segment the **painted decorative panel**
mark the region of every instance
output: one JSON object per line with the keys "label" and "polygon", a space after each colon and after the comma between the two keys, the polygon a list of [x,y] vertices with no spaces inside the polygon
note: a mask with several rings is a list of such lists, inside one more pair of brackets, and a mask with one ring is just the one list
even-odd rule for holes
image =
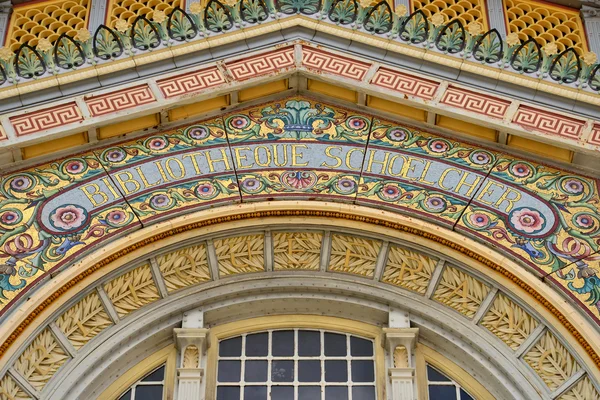
{"label": "painted decorative panel", "polygon": [[580,366],[569,352],[552,333],[546,332],[524,356],[523,358],[548,386],[550,390],[555,390],[577,372],[580,370]]}
{"label": "painted decorative panel", "polygon": [[[363,205],[422,218],[456,230],[499,250],[540,274],[552,274],[546,278],[598,323],[600,299],[600,285],[596,271],[600,262],[597,242],[600,235],[598,180],[490,151],[476,145],[421,131],[417,128],[385,120],[309,98],[295,96],[280,101],[261,104],[165,132],[113,144],[99,150],[2,174],[0,189],[0,315],[19,301],[38,281],[106,242],[149,224],[210,207],[262,200],[324,200]],[[422,292],[424,277],[418,277],[419,287],[410,289]],[[316,253],[311,259],[311,268],[315,268]],[[221,264],[221,274],[230,272]],[[388,268],[389,279],[397,279]],[[282,251],[280,257],[290,256]]]}
{"label": "painted decorative panel", "polygon": [[490,308],[479,323],[508,345],[511,349],[516,350],[529,336],[532,332],[539,324],[539,322],[519,306],[503,294],[498,294]]}
{"label": "painted decorative panel", "polygon": [[104,285],[104,289],[115,308],[118,314],[121,318],[145,305],[155,301],[160,298],[157,287],[155,285],[149,265],[143,265],[112,280]]}
{"label": "painted decorative panel", "polygon": [[17,360],[14,365],[15,370],[19,372],[36,390],[41,391],[47,383],[58,370],[69,358],[69,357],[48,328],[40,333],[26,349]]}
{"label": "painted decorative panel", "polygon": [[216,66],[205,69],[157,81],[157,84],[163,95],[167,99],[174,97],[198,92],[219,85],[226,83],[225,78]]}
{"label": "painted decorative panel", "polygon": [[19,387],[12,377],[6,375],[0,382],[0,400],[31,400],[33,399]]}
{"label": "painted decorative panel", "polygon": [[338,75],[347,78],[360,81],[364,78],[369,69],[371,64],[361,62],[351,58],[340,56],[314,48],[305,46],[303,52],[302,64],[308,69]]}
{"label": "painted decorative panel", "polygon": [[578,382],[570,389],[565,393],[558,398],[558,400],[600,400],[600,395],[593,385],[590,379],[586,376]]}
{"label": "painted decorative panel", "polygon": [[440,103],[460,108],[472,112],[494,118],[502,119],[511,104],[511,101],[501,99],[481,94],[450,86],[445,92],[440,102]]}
{"label": "painted decorative panel", "polygon": [[182,249],[163,255],[157,257],[157,262],[166,285],[169,292],[199,283],[211,280],[206,247],[204,244],[200,244]]}
{"label": "painted decorative panel", "polygon": [[322,232],[274,232],[273,236],[274,270],[296,269],[317,270],[320,268],[320,258],[323,236]]}
{"label": "painted decorative panel", "polygon": [[452,308],[470,318],[474,316],[482,302],[488,294],[490,287],[486,284],[476,279],[470,275],[456,268],[446,265],[440,281],[433,295],[433,299]]}
{"label": "painted decorative panel", "polygon": [[256,234],[215,240],[214,245],[218,261],[220,277],[243,273],[262,272],[265,270],[264,261],[264,234]]}
{"label": "painted decorative panel", "polygon": [[147,84],[139,86],[119,91],[107,93],[108,94],[86,98],[85,101],[89,109],[92,116],[95,117],[115,112],[124,110],[138,106],[151,103],[157,101]]}
{"label": "painted decorative panel", "polygon": [[585,120],[579,120],[553,113],[548,112],[535,108],[521,105],[513,118],[513,122],[526,128],[537,130],[552,135],[557,135],[569,138],[579,139],[583,130],[585,124]]}
{"label": "painted decorative panel", "polygon": [[83,120],[83,116],[75,101],[58,106],[41,110],[21,116],[10,117],[9,119],[15,130],[16,136],[22,136],[54,128],[74,122],[78,122]]}
{"label": "painted decorative panel", "polygon": [[113,324],[102,303],[98,294],[94,292],[85,297],[64,313],[56,320],[56,324],[73,345],[75,349],[79,349],[106,328]]}
{"label": "painted decorative panel", "polygon": [[390,246],[389,250],[387,263],[384,269],[382,280],[383,282],[393,284],[416,292],[421,294],[425,294],[431,278],[437,264],[437,260],[423,254],[397,246]]}
{"label": "painted decorative panel", "polygon": [[422,78],[420,78],[385,68],[379,68],[371,81],[372,84],[388,89],[401,92],[408,95],[430,100],[434,98],[440,83]]}
{"label": "painted decorative panel", "polygon": [[291,68],[295,66],[294,53],[294,47],[290,46],[285,48],[270,52],[266,54],[262,54],[226,64],[226,68],[234,79],[241,81],[267,74],[278,72],[284,72],[286,68]]}
{"label": "painted decorative panel", "polygon": [[336,272],[341,272],[360,275],[372,278],[374,275],[378,256],[382,243],[376,240],[365,239],[357,237],[337,234],[333,234],[331,241],[330,261],[329,262],[328,270]]}

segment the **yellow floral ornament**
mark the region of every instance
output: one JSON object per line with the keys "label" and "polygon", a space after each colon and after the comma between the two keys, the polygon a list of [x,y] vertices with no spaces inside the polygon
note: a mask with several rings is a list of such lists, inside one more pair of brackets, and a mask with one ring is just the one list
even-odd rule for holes
{"label": "yellow floral ornament", "polygon": [[130,25],[126,20],[120,19],[116,22],[115,27],[119,32],[124,33],[128,30]]}
{"label": "yellow floral ornament", "polygon": [[407,7],[403,4],[401,4],[396,7],[395,14],[399,17],[404,17],[406,14],[407,16]]}
{"label": "yellow floral ornament", "polygon": [[436,27],[438,27],[444,24],[445,20],[445,18],[443,14],[441,13],[435,13],[431,18],[431,23]]}
{"label": "yellow floral ornament", "polygon": [[202,10],[202,7],[200,3],[199,2],[195,2],[195,3],[190,4],[189,8],[190,12],[194,13],[195,14],[200,14]]}
{"label": "yellow floral ornament", "polygon": [[39,39],[36,49],[40,51],[47,51],[51,49],[52,49],[53,46],[52,45],[48,39],[42,38],[43,39]]}
{"label": "yellow floral ornament", "polygon": [[225,0],[223,1],[227,6],[231,7],[233,7],[237,4],[238,0]]}
{"label": "yellow floral ornament", "polygon": [[370,6],[373,2],[373,0],[360,0],[360,5],[362,8],[366,8]]}
{"label": "yellow floral ornament", "polygon": [[166,14],[163,11],[159,10],[155,10],[153,13],[153,18],[152,16],[153,21],[160,24],[166,20],[167,18]]}
{"label": "yellow floral ornament", "polygon": [[5,47],[1,47],[0,50],[0,59],[2,59],[4,61],[9,61],[14,55],[13,51],[10,49]]}
{"label": "yellow floral ornament", "polygon": [[549,42],[551,43],[547,43],[543,48],[544,52],[549,56],[557,54],[558,50],[558,48],[555,42]]}
{"label": "yellow floral ornament", "polygon": [[513,32],[506,36],[506,41],[509,46],[514,46],[520,44],[520,39],[517,33],[515,32]]}
{"label": "yellow floral ornament", "polygon": [[91,38],[91,33],[86,29],[80,29],[75,36],[74,39],[77,40],[81,42],[85,42]]}
{"label": "yellow floral ornament", "polygon": [[597,61],[597,55],[593,52],[586,52],[582,58],[584,63],[587,65],[592,65],[596,63]]}
{"label": "yellow floral ornament", "polygon": [[467,28],[468,32],[473,36],[476,36],[482,33],[483,31],[483,27],[481,23],[474,21],[469,24]]}

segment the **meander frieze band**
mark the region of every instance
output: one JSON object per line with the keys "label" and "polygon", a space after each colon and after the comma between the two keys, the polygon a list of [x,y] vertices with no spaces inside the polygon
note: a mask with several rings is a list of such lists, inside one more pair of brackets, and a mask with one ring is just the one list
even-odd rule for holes
{"label": "meander frieze band", "polygon": [[477,253],[455,242],[432,233],[426,232],[420,229],[383,219],[363,216],[347,212],[299,210],[274,210],[272,211],[258,211],[235,214],[205,220],[177,227],[146,238],[119,250],[102,259],[66,283],[42,302],[37,308],[26,317],[0,347],[0,356],[3,355],[29,325],[33,324],[38,316],[55,301],[68,292],[72,287],[85,280],[85,278],[102,269],[118,259],[152,244],[171,237],[175,237],[180,234],[198,229],[229,222],[276,217],[305,217],[341,219],[380,226],[418,236],[440,244],[465,255],[470,258],[503,275],[527,292],[560,321],[593,360],[596,366],[600,366],[600,356],[596,353],[587,340],[552,303],[539,293],[527,283],[500,265]]}

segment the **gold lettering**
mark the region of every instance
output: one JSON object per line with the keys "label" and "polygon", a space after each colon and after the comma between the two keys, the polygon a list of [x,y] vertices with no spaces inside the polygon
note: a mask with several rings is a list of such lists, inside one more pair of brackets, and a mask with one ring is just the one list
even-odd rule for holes
{"label": "gold lettering", "polygon": [[477,196],[477,200],[485,204],[489,205],[493,205],[493,202],[485,200],[482,196],[487,195],[489,196],[493,195],[493,190],[491,190],[492,185],[494,185],[498,187],[503,190],[504,186],[490,180],[486,184],[481,193]]}
{"label": "gold lettering", "polygon": [[406,161],[403,166],[402,170],[400,174],[408,179],[414,180],[418,178],[408,176],[408,172],[413,172],[414,174],[416,166],[412,162],[417,162],[424,163],[424,160],[415,158],[413,157],[408,157]]}
{"label": "gold lettering", "polygon": [[[457,172],[459,177],[463,175],[463,171],[453,168],[449,168],[445,170],[444,170],[440,176],[438,180],[438,186],[443,189],[446,190],[450,190],[453,188],[445,186],[444,185],[444,181],[447,175],[451,172]],[[460,186],[460,181],[459,184]]]}
{"label": "gold lettering", "polygon": [[294,249],[293,243],[296,242],[296,238],[288,238],[288,250],[287,252],[289,257],[288,258],[288,262],[295,264],[305,264],[309,262],[308,260],[303,261],[295,259],[293,255],[296,253],[302,253],[306,250],[300,249]]}
{"label": "gold lettering", "polygon": [[205,151],[204,154],[207,160],[208,166],[209,166],[209,170],[211,173],[215,172],[214,164],[220,162],[224,163],[225,170],[230,170],[230,167],[228,158],[226,153],[224,149],[219,149],[221,154],[221,158],[218,158],[213,160],[211,156],[209,151]]}
{"label": "gold lettering", "polygon": [[[100,206],[108,201],[108,195],[101,191],[99,185],[91,183],[93,184],[84,185],[80,188],[93,205],[94,206]],[[101,199],[97,201],[95,196],[100,196]],[[94,193],[89,191],[90,187],[94,189]]]}
{"label": "gold lettering", "polygon": [[[179,160],[175,158],[168,158],[165,163],[165,167],[170,176],[174,179],[180,179],[184,177],[185,175],[185,169],[183,163]],[[171,167],[171,162],[175,162],[181,171],[179,176],[175,176],[175,175]]]}
{"label": "gold lettering", "polygon": [[[520,193],[510,188],[506,188],[508,189],[501,195],[499,199],[495,204],[496,208],[500,208],[500,206],[504,201],[508,202],[508,204],[504,212],[508,212],[514,207],[514,203],[520,200],[522,196]],[[510,200],[507,196],[511,193],[515,193],[515,197],[511,199]]]}
{"label": "gold lettering", "polygon": [[144,184],[144,188],[147,188],[155,186],[159,184],[160,184],[160,179],[155,182],[151,184],[148,181],[140,167],[138,166],[139,167],[135,167],[135,171],[137,172],[141,179],[143,184]]}
{"label": "gold lettering", "polygon": [[376,155],[376,150],[370,150],[369,159],[367,165],[366,173],[367,172],[373,172],[372,168],[373,164],[377,164],[381,165],[381,173],[384,173],[388,166],[389,159],[390,153],[385,151],[385,155],[383,161],[378,161],[374,159],[375,153]]}
{"label": "gold lettering", "polygon": [[[139,191],[141,186],[135,179],[134,181],[132,174],[128,171],[123,171],[113,175],[123,190],[126,195]],[[127,184],[130,183],[134,185],[134,189],[130,190]],[[123,174],[127,178],[123,180]]]}
{"label": "gold lettering", "polygon": [[302,149],[307,149],[309,148],[305,145],[301,145],[293,144],[292,147],[292,166],[307,166],[308,162],[301,163],[299,162],[303,155],[301,152],[297,153],[297,149],[301,148]]}
{"label": "gold lettering", "polygon": [[76,321],[76,324],[84,337],[87,337],[89,333],[90,330],[85,328],[81,321]]}
{"label": "gold lettering", "polygon": [[155,161],[154,164],[156,165],[159,172],[162,178],[165,183],[170,181],[167,177],[165,172],[162,166],[159,161]]}
{"label": "gold lettering", "polygon": [[[351,257],[357,257],[362,258],[361,254],[355,253],[352,252],[352,247],[348,247],[346,250],[345,259],[345,268],[349,267]],[[367,246],[363,244],[358,243],[354,243],[350,246],[360,247],[367,250]]]}
{"label": "gold lettering", "polygon": [[[175,269],[175,273],[181,280],[186,281],[189,277],[189,275],[194,273],[197,269],[197,265],[194,259],[188,254],[183,253],[185,254],[181,254],[179,260],[177,260]],[[189,264],[191,268],[189,272],[184,272],[183,269],[186,264],[185,260]]]}
{"label": "gold lettering", "polygon": [[435,182],[432,182],[428,181],[425,179],[428,171],[431,165],[431,160],[430,162],[429,160],[425,162],[425,166],[421,175],[418,180],[426,184],[435,185]]}
{"label": "gold lettering", "polygon": [[183,158],[184,160],[189,157],[194,167],[196,174],[199,175],[202,173],[199,166],[196,156],[202,155],[202,153],[198,152],[194,152],[196,153],[187,154],[181,157]]}
{"label": "gold lettering", "polygon": [[[269,148],[265,146],[257,146],[254,150],[254,155],[255,161],[258,166],[265,167],[269,167],[271,163],[271,153]],[[265,151],[266,158],[266,162],[261,162],[260,159],[259,150],[262,149]]]}
{"label": "gold lettering", "polygon": [[[469,288],[469,285],[467,280],[463,280],[460,285],[456,287],[453,291],[449,293],[447,297],[452,297],[453,294],[459,294],[465,302],[467,300]],[[462,290],[462,294],[460,293]]]}
{"label": "gold lettering", "polygon": [[230,255],[231,265],[237,268],[242,268],[247,265],[243,263],[238,263],[237,258],[243,256],[247,256],[249,262],[251,260],[253,255],[263,254],[261,251],[257,250],[252,251],[251,246],[251,239],[246,240],[247,255],[245,250],[243,250],[236,252],[231,251]]}
{"label": "gold lettering", "polygon": [[479,176],[475,176],[475,178],[474,182],[470,184],[466,182],[467,177],[471,175],[469,174],[471,173],[465,172],[461,177],[455,189],[454,188],[454,192],[459,193],[460,189],[464,186],[468,187],[469,188],[467,192],[466,191],[465,196],[470,197],[475,189],[476,189],[478,185],[482,178]]}
{"label": "gold lettering", "polygon": [[351,162],[351,155],[355,152],[357,151],[362,153],[364,156],[364,151],[361,149],[356,148],[352,148],[347,152],[345,160],[346,165],[349,170],[360,171],[362,166],[358,167],[359,168],[352,167]]}
{"label": "gold lettering", "polygon": [[274,144],[276,145],[273,145],[273,161],[275,165],[279,167],[283,167],[287,165],[288,162],[287,145],[281,145],[283,149],[283,161],[279,163],[278,149],[278,145]]}
{"label": "gold lettering", "polygon": [[253,163],[249,164],[251,165],[244,165],[243,166],[242,161],[247,161],[247,155],[243,155],[239,153],[243,150],[250,151],[250,147],[234,147],[234,152],[238,169],[245,169],[250,168],[255,164]]}
{"label": "gold lettering", "polygon": [[342,147],[338,146],[328,146],[325,150],[325,154],[329,157],[336,160],[336,163],[333,165],[329,165],[325,160],[321,165],[322,167],[333,168],[337,168],[341,166],[342,164],[342,159],[336,155],[332,154],[332,150],[337,150],[342,151]]}
{"label": "gold lettering", "polygon": [[113,187],[111,181],[110,182],[108,178],[102,178],[101,180],[106,186],[109,190],[115,199],[119,198],[120,197]]}
{"label": "gold lettering", "polygon": [[398,158],[401,158],[403,161],[403,166],[405,165],[407,161],[405,156],[400,155],[394,155],[390,160],[389,164],[388,165],[388,175],[397,177],[402,175],[403,167],[401,168],[399,173],[394,173],[393,171],[395,163]]}

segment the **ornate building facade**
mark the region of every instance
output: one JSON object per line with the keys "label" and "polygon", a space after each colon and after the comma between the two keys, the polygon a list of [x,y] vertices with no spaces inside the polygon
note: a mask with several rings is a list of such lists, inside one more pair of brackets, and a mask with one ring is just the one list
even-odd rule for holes
{"label": "ornate building facade", "polygon": [[592,1],[490,0],[360,0],[14,0],[0,3],[0,278],[0,400],[92,399],[111,400],[600,400],[600,62],[600,2]]}

